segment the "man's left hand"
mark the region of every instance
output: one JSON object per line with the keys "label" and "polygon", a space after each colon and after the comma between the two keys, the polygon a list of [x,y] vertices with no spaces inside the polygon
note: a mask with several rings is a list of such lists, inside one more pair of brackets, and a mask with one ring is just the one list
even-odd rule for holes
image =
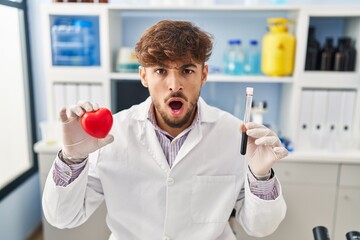
{"label": "man's left hand", "polygon": [[267,175],[276,161],[285,157],[288,155],[287,149],[283,147],[277,135],[271,130],[263,125],[251,122],[250,122],[245,125],[247,130],[246,132],[248,136],[247,151],[246,155],[249,162],[249,166],[251,170],[254,175],[259,177]]}

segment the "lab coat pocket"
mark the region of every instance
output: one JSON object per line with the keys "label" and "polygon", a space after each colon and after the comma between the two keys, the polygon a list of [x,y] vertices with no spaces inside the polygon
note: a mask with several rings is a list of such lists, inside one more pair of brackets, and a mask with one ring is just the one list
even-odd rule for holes
{"label": "lab coat pocket", "polygon": [[228,221],[230,215],[235,203],[236,199],[235,180],[235,176],[195,176],[193,179],[192,195],[191,202],[191,212],[192,218],[195,223],[220,223]]}

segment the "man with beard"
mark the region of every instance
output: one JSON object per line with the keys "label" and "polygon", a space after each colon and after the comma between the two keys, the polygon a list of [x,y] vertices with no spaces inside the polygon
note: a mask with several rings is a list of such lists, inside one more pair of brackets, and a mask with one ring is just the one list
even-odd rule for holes
{"label": "man with beard", "polygon": [[248,137],[247,152],[245,157],[240,154],[242,121],[228,113],[208,105],[200,96],[200,90],[206,81],[208,73],[207,61],[212,51],[212,36],[189,22],[164,20],[147,29],[136,45],[135,51],[141,66],[139,70],[142,85],[149,90],[150,96],[146,101],[114,115],[114,123],[110,134],[102,139],[96,139],[86,134],[80,125],[79,118],[86,112],[99,109],[98,104],[85,101],[71,107],[69,116],[65,108],[61,110],[60,115],[63,127],[63,148],[59,152],[47,181],[43,197],[43,207],[45,216],[50,223],[59,228],[72,228],[85,222],[98,206],[105,200],[108,212],[107,223],[112,233],[110,239],[116,240],[129,239],[154,239],[207,240],[218,239],[225,240],[236,239],[228,223],[231,212],[236,209],[236,218],[249,235],[261,237],[272,234],[285,216],[286,205],[282,196],[280,184],[271,168],[276,161],[286,156],[287,152],[274,132],[264,126],[250,122],[245,125]]}

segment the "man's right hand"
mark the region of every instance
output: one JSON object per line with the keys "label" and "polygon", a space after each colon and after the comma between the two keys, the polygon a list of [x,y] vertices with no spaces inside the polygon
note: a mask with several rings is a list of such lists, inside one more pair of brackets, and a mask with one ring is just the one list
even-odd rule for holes
{"label": "man's right hand", "polygon": [[74,163],[82,161],[87,158],[89,154],[114,141],[114,137],[112,135],[108,134],[105,138],[101,139],[94,138],[86,133],[83,129],[80,122],[80,117],[86,112],[90,112],[95,111],[99,109],[99,107],[96,103],[92,103],[88,101],[79,101],[77,105],[71,106],[69,110],[69,117],[65,107],[61,109],[60,114],[60,119],[62,123],[63,143],[63,147],[62,152],[64,160],[66,160]]}

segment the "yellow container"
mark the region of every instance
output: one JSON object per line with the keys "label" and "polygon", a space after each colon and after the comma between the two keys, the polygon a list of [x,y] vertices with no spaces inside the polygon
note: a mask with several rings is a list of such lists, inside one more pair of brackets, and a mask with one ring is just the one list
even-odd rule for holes
{"label": "yellow container", "polygon": [[266,75],[273,76],[287,76],[292,74],[294,66],[295,42],[295,37],[288,32],[287,24],[292,22],[284,18],[269,18],[267,21],[269,28],[270,32],[264,35],[262,45],[261,68],[262,72]]}

